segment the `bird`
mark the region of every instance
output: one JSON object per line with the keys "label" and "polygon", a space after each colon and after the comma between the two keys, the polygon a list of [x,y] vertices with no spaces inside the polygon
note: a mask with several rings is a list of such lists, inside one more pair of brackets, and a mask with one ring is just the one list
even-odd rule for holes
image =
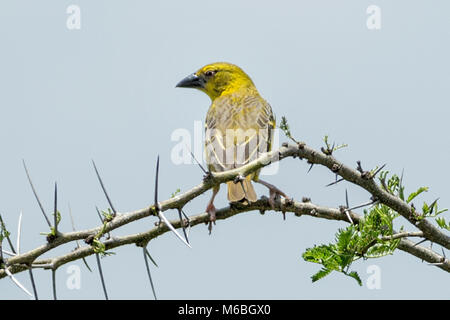
{"label": "bird", "polygon": [[[250,76],[235,64],[224,62],[216,62],[204,66],[181,80],[175,87],[197,89],[207,94],[211,100],[211,104],[207,112],[205,122],[205,156],[209,172],[221,172],[241,167],[255,159],[262,153],[271,151],[273,140],[273,131],[276,126],[276,120],[270,105],[266,100],[262,98]],[[258,171],[236,180],[227,182],[228,194],[228,202],[233,203],[251,203],[257,201],[257,196],[251,181],[265,185],[270,191],[269,203],[273,209],[276,196],[282,196],[287,199],[286,194],[273,185],[259,178],[260,169]],[[214,201],[221,186],[213,186],[213,194],[206,207],[206,212],[210,215],[209,228],[211,234],[212,225],[216,220]]]}

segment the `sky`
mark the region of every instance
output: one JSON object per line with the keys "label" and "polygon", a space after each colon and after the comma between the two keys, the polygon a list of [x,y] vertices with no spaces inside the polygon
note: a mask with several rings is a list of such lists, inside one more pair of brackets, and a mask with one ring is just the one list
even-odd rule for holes
{"label": "sky", "polygon": [[[294,137],[317,149],[323,145],[322,137],[349,145],[335,154],[338,159],[355,168],[358,159],[367,170],[386,163],[386,169],[399,175],[403,169],[406,188],[411,192],[421,186],[431,187],[417,202],[417,207],[438,198],[442,208],[450,207],[447,164],[450,160],[450,141],[447,133],[450,85],[449,2],[436,0],[432,7],[423,1],[350,0],[342,1],[180,1],[82,1],[18,1],[0,2],[0,148],[0,211],[15,242],[19,213],[23,211],[21,253],[43,244],[48,228],[30,189],[21,163],[24,158],[46,211],[50,213],[53,205],[53,186],[57,181],[62,219],[59,230],[69,232],[72,228],[68,212],[70,205],[77,230],[100,225],[94,207],[108,208],[90,161],[95,161],[118,212],[128,212],[149,206],[153,201],[153,183],[156,157],[161,156],[159,197],[166,200],[177,189],[185,191],[200,183],[203,174],[196,164],[176,164],[172,156],[174,132],[189,132],[193,143],[202,143],[194,128],[203,123],[211,100],[200,91],[175,88],[176,83],[205,64],[224,60],[239,65],[250,75],[262,96],[271,104],[278,121],[286,115]],[[307,248],[334,240],[335,233],[346,223],[287,215],[286,220],[277,212],[249,212],[218,222],[210,236],[205,225],[194,226],[190,232],[191,250],[168,232],[150,243],[148,248],[159,266],[151,268],[158,299],[450,299],[450,277],[445,272],[401,251],[379,259],[356,262],[352,267],[362,278],[363,286],[337,272],[313,284],[310,277],[321,267],[304,261],[300,256]],[[335,177],[328,169],[316,166],[308,173],[309,164],[286,158],[275,173],[264,178],[295,198],[310,197],[315,204],[334,207],[345,204],[345,189],[352,206],[367,201],[371,195],[347,182],[325,188]],[[153,299],[140,249],[133,245],[112,250],[116,253],[101,260],[110,299]],[[57,271],[57,290],[59,299],[104,299],[95,259],[92,255],[87,260],[94,272],[89,272],[79,260],[63,266]],[[52,299],[51,272],[37,269],[34,274],[40,299]],[[8,278],[0,280],[0,299],[29,299]],[[111,233],[117,236],[149,230],[157,219],[148,217]],[[203,213],[210,195],[209,191],[188,204],[185,209],[188,215]],[[67,283],[74,269],[79,271],[80,288],[73,288]],[[46,258],[70,251],[76,246],[71,243],[49,253]],[[216,208],[228,205],[223,187],[216,200]],[[16,274],[17,279],[31,291],[31,285],[27,273]],[[375,288],[369,284],[375,269],[381,284]],[[380,14],[374,25],[372,11],[366,11],[375,5]],[[400,219],[396,224],[414,232],[413,227]],[[267,190],[257,185],[258,196],[267,195]],[[177,219],[177,211],[166,211],[168,218]],[[79,11],[79,25],[72,17]],[[280,143],[287,140],[281,132]]]}

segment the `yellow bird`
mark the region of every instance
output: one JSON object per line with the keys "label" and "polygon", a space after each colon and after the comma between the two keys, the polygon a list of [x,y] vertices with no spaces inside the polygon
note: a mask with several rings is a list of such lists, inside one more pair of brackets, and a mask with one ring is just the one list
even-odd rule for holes
{"label": "yellow bird", "polygon": [[[208,169],[212,172],[221,172],[240,167],[257,158],[260,154],[271,150],[273,138],[273,130],[276,124],[271,106],[261,97],[250,77],[239,67],[233,64],[221,62],[206,65],[194,73],[186,77],[178,83],[175,87],[195,88],[204,92],[210,97],[212,102],[206,116],[205,130],[206,132],[205,147]],[[259,171],[236,182],[232,181],[227,182],[229,202],[244,202],[249,203],[257,201],[257,197],[251,181],[259,182],[270,189],[270,202],[273,208],[275,196],[280,195],[287,198],[285,194],[273,185],[259,179]],[[210,214],[210,231],[212,226],[211,222],[215,222],[215,214],[214,199],[219,190],[219,185],[213,189],[213,194],[205,210]]]}

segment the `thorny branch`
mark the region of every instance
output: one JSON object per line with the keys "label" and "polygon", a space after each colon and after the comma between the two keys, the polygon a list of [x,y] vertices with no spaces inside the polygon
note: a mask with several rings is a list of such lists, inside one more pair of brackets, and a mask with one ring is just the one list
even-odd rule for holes
{"label": "thorny branch", "polygon": [[[109,221],[93,229],[63,233],[59,230],[56,237],[47,243],[27,252],[13,255],[3,261],[0,270],[0,278],[32,268],[42,268],[54,270],[65,264],[97,253],[93,245],[79,246],[74,250],[63,255],[50,258],[39,258],[44,254],[66,243],[84,239],[91,239],[97,236],[106,234],[115,229],[132,222],[150,216],[158,217],[163,212],[171,209],[182,210],[187,203],[217,185],[234,179],[239,176],[244,177],[271,163],[290,157],[304,159],[311,165],[317,164],[326,167],[336,175],[341,177],[337,182],[345,180],[361,187],[371,194],[371,203],[379,202],[396,211],[420,231],[414,232],[408,232],[404,231],[393,234],[390,239],[386,238],[381,240],[401,239],[397,248],[434,265],[443,270],[450,272],[450,260],[432,250],[415,244],[406,238],[411,237],[419,237],[442,246],[443,248],[450,249],[450,236],[441,231],[426,219],[419,219],[416,210],[409,204],[388,192],[373,180],[376,174],[363,170],[359,161],[357,170],[345,165],[334,158],[330,152],[320,152],[292,139],[295,144],[285,144],[277,150],[263,154],[259,158],[244,166],[230,171],[218,173],[210,172],[200,184],[183,193],[145,208],[136,211],[124,213],[116,212],[113,207],[114,214]],[[226,219],[241,213],[258,210],[262,213],[273,210],[283,213],[290,212],[299,217],[305,215],[319,218],[344,221],[357,224],[362,218],[350,208],[345,209],[339,208],[331,208],[315,205],[305,198],[302,202],[291,200],[277,199],[274,210],[266,197],[250,204],[236,204],[217,210],[216,215],[217,220]],[[118,237],[107,238],[103,243],[106,250],[130,244],[145,248],[150,241],[171,229],[160,220],[156,226],[144,232]],[[182,228],[187,225],[192,226],[209,222],[209,215],[205,213],[189,216],[189,221],[182,219],[169,222],[173,228]]]}

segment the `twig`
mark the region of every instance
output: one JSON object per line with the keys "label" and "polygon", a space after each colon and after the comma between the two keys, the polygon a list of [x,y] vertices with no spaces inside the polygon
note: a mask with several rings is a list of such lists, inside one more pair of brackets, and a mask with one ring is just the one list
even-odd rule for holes
{"label": "twig", "polygon": [[[17,253],[15,249],[9,236],[8,234],[6,237],[6,238],[11,250],[13,254],[15,254]],[[0,228],[5,231],[6,231],[6,227],[1,215],[0,213]],[[3,251],[6,253],[4,250]]]}
{"label": "twig", "polygon": [[382,236],[380,240],[386,241],[409,237],[423,237],[423,232],[401,232],[390,236]]}
{"label": "twig", "polygon": [[[341,163],[332,156],[326,156],[303,144],[284,146],[277,150],[263,154],[257,159],[239,168],[223,172],[218,172],[211,173],[211,179],[204,180],[198,185],[174,198],[159,202],[154,206],[147,207],[136,211],[122,214],[106,225],[83,231],[64,233],[52,244],[47,243],[25,253],[12,257],[8,260],[11,274],[26,270],[25,264],[36,263],[48,263],[52,261],[53,268],[67,263],[94,254],[94,248],[87,246],[55,258],[36,260],[43,254],[65,243],[80,239],[84,239],[103,230],[107,232],[142,218],[155,215],[155,211],[165,211],[182,207],[188,202],[221,183],[233,180],[236,176],[241,175],[245,176],[258,170],[272,162],[291,157],[299,157],[313,163],[326,167],[335,173],[332,169],[338,167],[340,176],[346,180],[368,191],[376,199],[401,215],[422,232],[425,238],[446,248],[450,249],[450,237],[426,219],[417,220],[412,214],[412,208],[406,202],[382,189],[373,179],[363,179],[358,171]],[[337,209],[320,207],[309,203],[302,203],[294,202],[288,205],[284,201],[276,200],[276,210],[292,212],[297,216],[308,215],[315,217],[335,220],[348,221],[348,217]],[[158,227],[137,234],[113,238],[104,242],[106,249],[112,248],[133,243],[141,243],[155,238],[171,229],[166,225],[158,225]],[[224,219],[239,213],[255,210],[266,211],[272,210],[267,200],[258,200],[257,202],[247,205],[217,210],[217,219]],[[410,241],[402,238],[398,248],[431,263],[441,262],[431,250],[416,246]],[[207,213],[202,213],[198,215],[190,217],[191,226],[210,221]],[[437,267],[450,273],[450,263],[446,260],[443,264]],[[353,222],[358,223],[359,219],[358,215],[350,212]],[[181,227],[180,221],[172,221],[173,226],[177,228]],[[6,276],[4,271],[0,269],[0,279]]]}

